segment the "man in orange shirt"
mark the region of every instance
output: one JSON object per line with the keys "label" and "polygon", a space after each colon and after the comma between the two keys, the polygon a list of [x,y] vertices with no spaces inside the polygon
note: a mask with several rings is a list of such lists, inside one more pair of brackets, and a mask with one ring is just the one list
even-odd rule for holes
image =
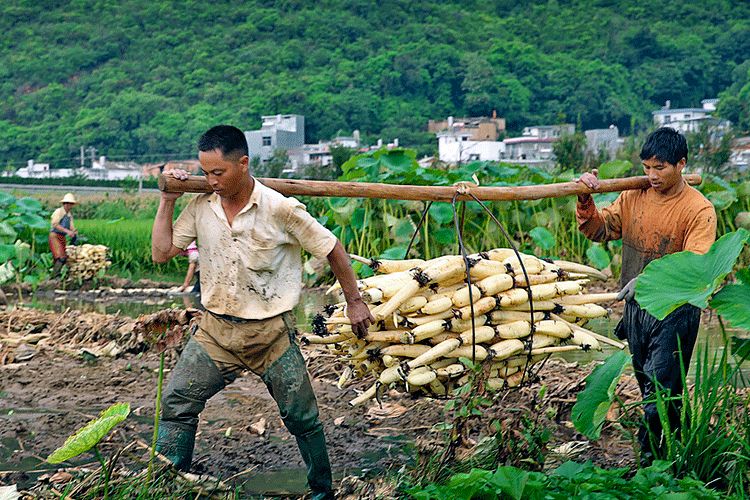
{"label": "man in orange shirt", "polygon": [[[656,383],[678,397],[683,391],[681,372],[683,365],[687,371],[697,336],[701,310],[687,303],[660,321],[641,308],[635,299],[635,286],[638,276],[649,262],[668,254],[684,251],[705,254],[716,239],[716,213],[711,203],[698,191],[686,183],[682,176],[688,154],[687,143],[683,135],[671,128],[665,127],[656,130],[647,137],[640,154],[644,171],[650,182],[649,189],[624,191],[612,205],[598,211],[590,195],[578,195],[577,214],[579,228],[588,239],[601,242],[622,239],[622,268],[620,282],[622,289],[618,297],[626,300],[623,317],[616,329],[617,336],[628,341],[636,376],[644,399],[653,399]],[[644,421],[639,432],[644,462],[659,456],[663,439],[661,422],[654,401],[644,404]],[[599,186],[596,170],[581,176],[578,180],[594,190]],[[673,432],[679,428],[679,405],[669,407],[670,428]]]}

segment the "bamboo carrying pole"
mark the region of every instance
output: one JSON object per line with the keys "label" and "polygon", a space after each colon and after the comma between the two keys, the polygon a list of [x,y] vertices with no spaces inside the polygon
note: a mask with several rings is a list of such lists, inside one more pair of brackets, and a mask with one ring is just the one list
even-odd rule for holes
{"label": "bamboo carrying pole", "polygon": [[[570,182],[528,186],[502,187],[480,187],[470,183],[462,183],[452,186],[427,186],[384,184],[380,183],[323,181],[269,178],[257,178],[260,182],[284,195],[394,199],[450,202],[458,190],[457,200],[470,200],[469,191],[482,201],[499,201],[530,200],[568,196],[597,192],[604,193],[647,188],[649,184],[646,175],[628,178],[600,179],[600,189],[593,191],[582,183]],[[183,181],[161,174],[158,178],[159,189],[166,192],[207,193],[212,191],[204,176],[190,176],[187,180]],[[697,185],[701,183],[701,176],[697,174],[687,174],[683,176],[690,185]]]}

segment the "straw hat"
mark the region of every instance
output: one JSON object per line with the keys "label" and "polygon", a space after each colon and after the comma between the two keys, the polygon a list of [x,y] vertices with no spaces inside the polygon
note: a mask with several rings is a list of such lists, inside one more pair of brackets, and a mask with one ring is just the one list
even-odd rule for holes
{"label": "straw hat", "polygon": [[61,201],[61,203],[69,203],[76,204],[77,202],[73,194],[72,193],[68,193],[66,194],[65,194]]}

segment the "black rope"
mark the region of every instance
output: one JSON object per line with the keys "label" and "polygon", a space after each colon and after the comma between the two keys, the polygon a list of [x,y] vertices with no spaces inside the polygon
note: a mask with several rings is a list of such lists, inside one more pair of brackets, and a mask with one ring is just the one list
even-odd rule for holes
{"label": "black rope", "polygon": [[476,364],[476,334],[474,312],[474,305],[472,289],[472,282],[470,273],[471,265],[463,241],[463,214],[465,214],[465,202],[462,202],[462,211],[461,222],[459,225],[459,218],[456,207],[456,201],[459,194],[458,189],[454,194],[451,202],[454,218],[454,222],[457,234],[457,238],[460,252],[463,258],[466,270],[466,281],[468,286],[470,306],[471,316],[472,344],[472,363]]}
{"label": "black rope", "polygon": [[420,219],[408,245],[404,255],[404,260],[408,259],[408,255],[417,236],[426,218],[429,209],[434,201],[429,201],[425,206]]}
{"label": "black rope", "polygon": [[498,226],[516,255],[524,275],[527,286],[527,293],[529,301],[531,331],[527,343],[528,348],[527,361],[523,371],[521,381],[525,379],[532,357],[531,353],[535,329],[534,320],[534,314],[533,299],[529,277],[525,266],[519,252],[513,243],[509,235],[504,227],[491,211],[472,193],[468,191],[468,195],[472,197],[484,210],[496,224]]}

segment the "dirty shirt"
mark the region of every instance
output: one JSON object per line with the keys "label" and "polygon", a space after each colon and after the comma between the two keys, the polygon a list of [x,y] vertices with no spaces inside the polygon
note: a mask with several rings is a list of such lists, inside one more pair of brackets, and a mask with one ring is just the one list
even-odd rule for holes
{"label": "dirty shirt", "polygon": [[302,284],[301,248],[318,258],[325,258],[333,249],[338,239],[308,213],[304,205],[294,198],[288,198],[255,180],[254,188],[247,205],[237,214],[230,227],[218,195],[214,193],[202,194],[191,200],[175,222],[173,229],[173,245],[184,250],[192,241],[197,239],[201,264],[201,303],[207,310],[217,314],[255,320],[271,318],[290,310],[299,302]]}
{"label": "dirty shirt", "polygon": [[589,239],[600,242],[621,239],[623,244],[621,282],[622,286],[641,273],[648,263],[665,255],[683,251],[689,251],[700,254],[706,253],[715,240],[717,219],[713,205],[696,189],[686,184],[679,193],[665,197],[650,188],[643,190],[623,191],[613,204],[599,211],[590,197],[587,203],[578,203],[576,216],[581,232]]}

